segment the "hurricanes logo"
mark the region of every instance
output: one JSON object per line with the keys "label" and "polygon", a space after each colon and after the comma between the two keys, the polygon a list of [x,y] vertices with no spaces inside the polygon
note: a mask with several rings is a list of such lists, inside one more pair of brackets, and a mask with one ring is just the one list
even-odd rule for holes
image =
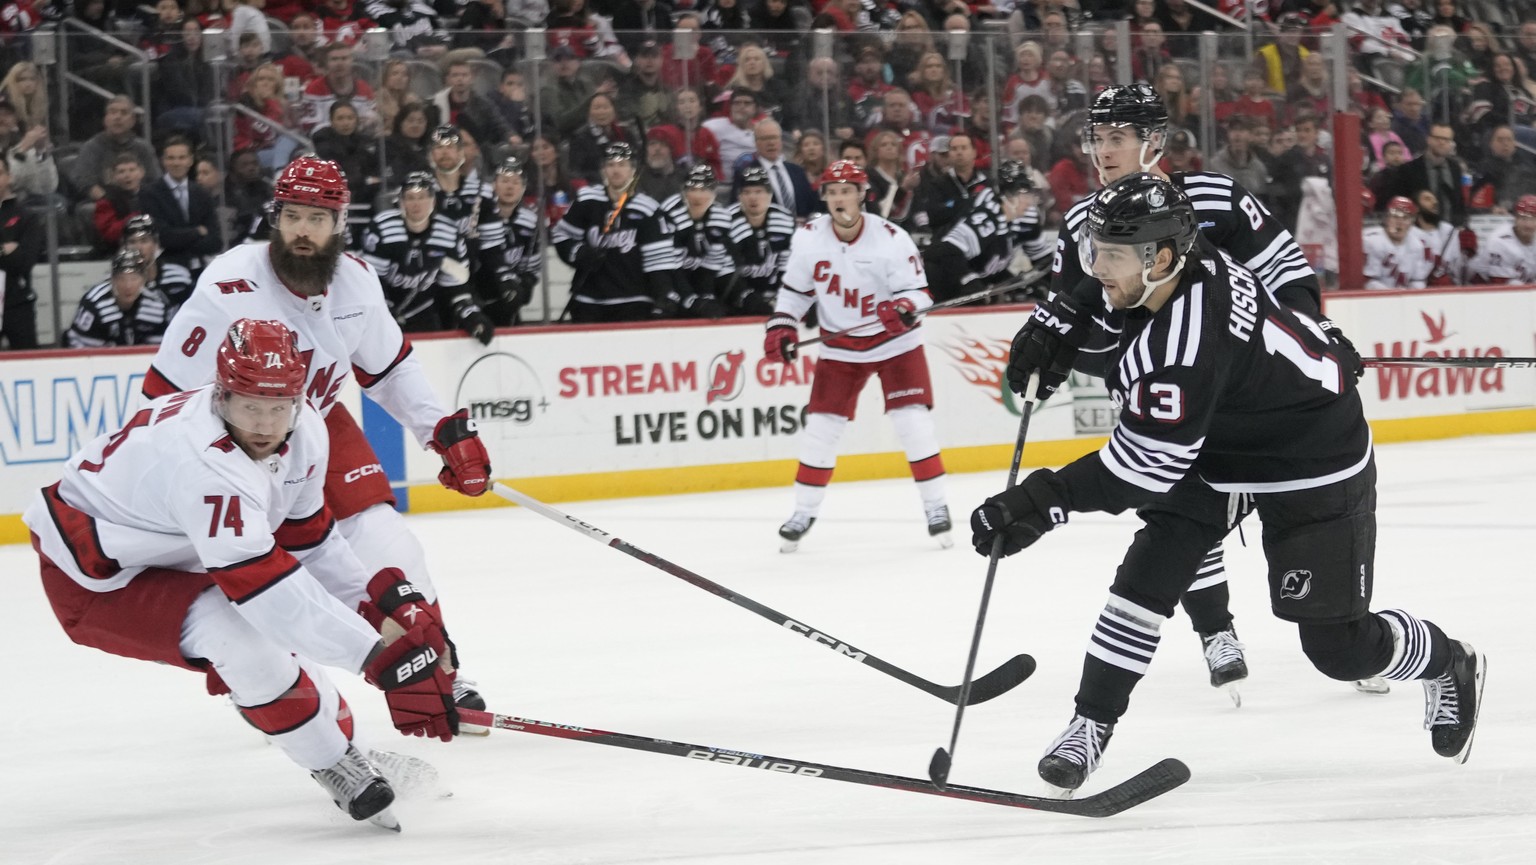
{"label": "hurricanes logo", "polygon": [[1310,594],[1312,575],[1311,570],[1290,570],[1283,575],[1280,585],[1280,595],[1282,599],[1297,600],[1303,600]]}
{"label": "hurricanes logo", "polygon": [[732,401],[742,392],[744,384],[742,366],[745,355],[744,351],[737,350],[719,354],[712,359],[709,367],[710,373],[709,384],[706,396],[706,405],[718,401]]}

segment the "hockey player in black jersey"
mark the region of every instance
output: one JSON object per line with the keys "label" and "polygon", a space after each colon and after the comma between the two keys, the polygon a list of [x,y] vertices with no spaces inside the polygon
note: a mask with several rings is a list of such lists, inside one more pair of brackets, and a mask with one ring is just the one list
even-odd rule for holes
{"label": "hockey player in black jersey", "polygon": [[[1348,360],[1313,318],[1277,304],[1255,274],[1200,234],[1196,207],[1174,182],[1140,172],[1111,184],[1091,199],[1078,240],[1081,265],[1102,284],[1107,305],[1124,315],[1105,372],[1120,419],[1106,446],[1056,471],[1040,470],[979,506],[972,515],[973,545],[985,556],[1001,534],[1004,555],[1019,552],[1077,512],[1138,510],[1144,521],[1116,575],[1085,659],[1075,716],[1038,765],[1041,778],[1069,795],[1093,772],[1158,644],[1160,627],[1189,587],[1207,553],[1251,507],[1261,518],[1273,613],[1298,626],[1301,648],[1318,671],[1345,682],[1379,675],[1393,681],[1423,680],[1433,749],[1461,763],[1470,753],[1487,663],[1469,644],[1449,639],[1436,625],[1399,610],[1370,613],[1375,536],[1376,472],[1370,433]],[[1234,495],[1251,505],[1230,509]]]}
{"label": "hockey player in black jersey", "polygon": [[[1209,172],[1187,172],[1166,178],[1185,192],[1194,205],[1203,237],[1241,261],[1279,302],[1323,322],[1357,378],[1363,371],[1357,352],[1332,322],[1322,318],[1317,278],[1291,235],[1250,192],[1228,176]],[[1022,391],[1032,371],[1042,370],[1041,397],[1053,392],[1069,371],[1051,354],[1066,347],[1043,323],[1095,316],[1109,335],[1119,331],[1118,316],[1105,309],[1101,287],[1080,267],[1077,248],[1091,196],[1068,209],[1058,236],[1051,285],[1053,299],[1042,306],[1015,337],[1007,374],[1014,391]],[[1147,171],[1164,177],[1156,167],[1167,137],[1168,111],[1155,90],[1144,84],[1108,87],[1095,98],[1083,131],[1085,149],[1106,185],[1135,172]],[[1232,623],[1222,549],[1219,542],[1199,565],[1199,575],[1183,605],[1202,643],[1212,686],[1227,688],[1235,704],[1242,705],[1235,685],[1249,674],[1243,650]],[[1082,347],[1074,365],[1079,371],[1104,376],[1106,356],[1114,349],[1112,340]]]}
{"label": "hockey player in black jersey", "polygon": [[85,291],[71,326],[63,334],[64,347],[87,348],[157,344],[161,342],[169,317],[162,294],[145,289],[148,263],[136,249],[125,246],[112,258],[110,278]]}
{"label": "hockey player in black jersey", "polygon": [[779,285],[787,263],[796,225],[794,214],[772,201],[772,190],[766,168],[750,166],[743,169],[739,177],[740,189],[737,202],[729,211],[729,255],[736,273],[722,290],[723,300],[734,314],[751,316],[767,316],[773,313]]}
{"label": "hockey player in black jersey", "polygon": [[672,230],[678,258],[674,301],[690,316],[717,319],[727,311],[717,295],[717,288],[723,288],[730,276],[730,260],[726,248],[730,226],[729,208],[716,203],[718,179],[711,165],[701,161],[688,169],[681,192],[668,196],[660,205]]}
{"label": "hockey player in black jersey", "polygon": [[125,224],[122,236],[123,246],[138,251],[145,261],[145,291],[157,292],[164,302],[167,322],[191,294],[194,284],[189,271],[182,265],[164,260],[159,242],[158,230],[151,215],[142,214],[131,217]]}
{"label": "hockey player in black jersey", "polygon": [[575,269],[568,312],[576,323],[614,322],[676,317],[680,312],[673,298],[677,253],[672,240],[670,225],[656,200],[635,189],[636,163],[633,147],[623,142],[608,145],[602,170],[604,184],[582,188],[568,211],[552,230],[551,237],[560,258]]}
{"label": "hockey player in black jersey", "polygon": [[537,211],[526,195],[525,165],[515,157],[507,157],[497,167],[492,182],[492,195],[481,200],[477,232],[480,258],[480,267],[477,274],[486,312],[498,327],[519,324],[519,310],[529,302],[540,275],[542,251],[537,242]]}
{"label": "hockey player in black jersey", "polygon": [[372,219],[363,234],[363,258],[377,271],[388,305],[405,332],[419,332],[459,328],[485,345],[495,336],[492,323],[480,308],[471,287],[466,246],[455,221],[436,210],[437,186],[427,172],[411,172],[398,193],[397,208],[382,211]]}
{"label": "hockey player in black jersey", "polygon": [[471,255],[475,252],[476,228],[481,202],[488,192],[476,168],[472,166],[465,172],[466,156],[461,131],[455,125],[447,124],[436,128],[429,137],[428,151],[436,184],[436,210],[456,223]]}
{"label": "hockey player in black jersey", "polygon": [[[1018,169],[1019,163],[1004,163],[1001,169],[1008,172],[1006,179],[1000,176],[997,193],[987,183],[987,178],[979,172],[972,180],[981,180],[964,186],[951,168],[950,175],[958,190],[951,209],[955,216],[944,231],[936,235],[923,254],[931,292],[937,301],[950,300],[1011,278],[1008,268],[1015,254],[1011,217],[1004,209],[1012,209],[1019,216],[1017,199],[1029,189],[1028,177]],[[962,151],[971,143],[968,135],[953,136],[950,147],[953,155],[958,144]]]}
{"label": "hockey player in black jersey", "polygon": [[[1005,160],[998,165],[997,174],[1004,215],[1009,224],[1012,244],[1015,249],[1022,252],[1035,270],[1048,270],[1051,266],[1054,250],[1052,240],[1044,234],[1045,218],[1039,205],[1039,195],[1030,179],[1028,164],[1017,160]],[[1043,289],[1032,288],[1016,299],[1042,299],[1045,294]]]}

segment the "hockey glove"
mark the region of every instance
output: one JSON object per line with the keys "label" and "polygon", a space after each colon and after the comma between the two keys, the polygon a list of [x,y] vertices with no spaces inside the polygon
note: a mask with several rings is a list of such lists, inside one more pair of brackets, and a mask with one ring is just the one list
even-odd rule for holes
{"label": "hockey glove", "polygon": [[1012,344],[1006,374],[1010,389],[1023,397],[1030,375],[1039,372],[1040,379],[1034,399],[1043,401],[1048,398],[1063,384],[1070,373],[1079,349],[1087,342],[1091,320],[1074,301],[1063,293],[1058,293],[1054,299],[1037,304],[1034,313],[1016,335]]}
{"label": "hockey glove", "polygon": [[579,270],[589,270],[597,268],[602,263],[604,256],[603,251],[588,243],[582,243],[576,250],[573,256],[572,266]]}
{"label": "hockey glove", "polygon": [[479,305],[468,299],[462,299],[455,302],[454,311],[461,329],[483,345],[488,346],[494,337],[494,325],[490,318],[484,314]]}
{"label": "hockey glove", "polygon": [[1335,348],[1335,355],[1346,372],[1352,375],[1357,383],[1363,376],[1365,369],[1361,355],[1348,337],[1344,335],[1338,325],[1330,319],[1322,318],[1319,325]]}
{"label": "hockey glove", "polygon": [[988,499],[972,513],[971,522],[973,533],[972,544],[979,555],[990,557],[995,538],[1003,538],[1001,555],[1006,557],[1029,547],[1044,534],[1057,526],[1066,524],[1068,509],[1063,495],[1062,483],[1052,470],[1042,469],[1031,473],[1021,484]]}
{"label": "hockey glove", "polygon": [[443,459],[444,465],[438,476],[443,486],[469,496],[484,495],[488,485],[491,468],[488,454],[473,424],[469,419],[467,409],[461,409],[455,413],[440,420],[435,427],[429,448]]}
{"label": "hockey glove", "polygon": [[362,668],[367,681],[384,691],[393,724],[402,734],[433,737],[449,742],[459,731],[459,716],[453,700],[454,673],[443,671],[441,660],[447,653],[443,633],[434,625],[418,625],[387,646],[381,643]]}
{"label": "hockey glove", "polygon": [[673,290],[661,294],[653,302],[651,313],[653,318],[669,319],[681,317],[683,307],[681,294]]}
{"label": "hockey glove", "polygon": [[915,327],[917,320],[917,315],[915,305],[911,300],[903,298],[892,301],[883,301],[876,306],[876,314],[887,332],[894,335],[901,334]]}
{"label": "hockey glove", "polygon": [[696,317],[712,320],[717,320],[724,316],[726,312],[725,308],[713,295],[696,295],[687,306],[689,312]]}
{"label": "hockey glove", "polygon": [[792,364],[797,356],[798,333],[795,327],[789,323],[787,318],[774,318],[767,329],[764,345],[765,359],[785,364]]}
{"label": "hockey glove", "polygon": [[440,661],[444,672],[454,672],[459,663],[455,645],[443,627],[441,611],[437,604],[428,602],[422,592],[397,568],[383,568],[367,584],[368,599],[360,602],[358,611],[389,644],[416,626],[431,626],[441,630],[448,652]]}
{"label": "hockey glove", "polygon": [[514,309],[519,309],[528,303],[531,297],[533,281],[530,277],[516,274],[508,274],[498,279],[498,293],[503,304]]}

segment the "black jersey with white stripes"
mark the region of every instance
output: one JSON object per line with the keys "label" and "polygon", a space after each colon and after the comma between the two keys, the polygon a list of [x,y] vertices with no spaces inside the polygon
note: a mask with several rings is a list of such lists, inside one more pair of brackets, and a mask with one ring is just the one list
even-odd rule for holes
{"label": "black jersey with white stripes", "polygon": [[794,216],[778,205],[771,204],[761,225],[753,226],[738,203],[729,209],[729,254],[740,277],[740,284],[756,291],[770,293],[776,290],[785,268],[796,227]]}
{"label": "black jersey with white stripes", "polygon": [[674,292],[674,277],[679,257],[673,242],[671,223],[656,200],[642,191],[620,196],[617,203],[600,184],[579,189],[575,202],[551,231],[551,239],[560,258],[577,270],[573,280],[573,298],[587,304],[608,305],[659,300]]}
{"label": "black jersey with white stripes", "polygon": [[411,232],[398,208],[380,212],[371,220],[363,235],[363,258],[377,271],[390,311],[402,322],[415,318],[444,298],[465,293],[468,277],[467,252],[458,221],[435,210],[422,231]]}
{"label": "black jersey with white stripes", "polygon": [[110,279],[88,289],[82,299],[70,327],[63,333],[63,342],[66,348],[86,348],[156,344],[160,342],[169,321],[169,312],[163,295],[157,290],[145,287],[126,309],[119,304]]}
{"label": "black jersey with white stripes", "polygon": [[499,203],[494,198],[486,198],[481,201],[477,230],[478,252],[482,272],[493,281],[512,276],[521,276],[537,280],[542,264],[537,241],[537,210],[525,202],[512,209],[509,215],[503,216]]}
{"label": "black jersey with white stripes", "polygon": [[1062,470],[1073,490],[1072,509],[1120,511],[1152,500],[1191,473],[1219,491],[1259,493],[1316,488],[1353,476],[1367,465],[1372,443],[1354,381],[1315,319],[1276,303],[1246,267],[1202,238],[1192,251],[1175,290],[1155,313],[1142,308],[1129,311],[1105,382],[1119,411],[1119,422],[1103,449]]}

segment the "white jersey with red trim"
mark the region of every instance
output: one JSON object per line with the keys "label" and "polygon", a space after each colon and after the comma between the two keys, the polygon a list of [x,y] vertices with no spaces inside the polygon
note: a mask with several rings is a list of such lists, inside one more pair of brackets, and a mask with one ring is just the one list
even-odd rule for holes
{"label": "white jersey with red trim", "polygon": [[1511,228],[1499,232],[1489,239],[1471,265],[1471,274],[1477,281],[1498,284],[1536,284],[1536,237],[1529,243],[1522,243]]}
{"label": "white jersey with red trim", "polygon": [[1467,263],[1461,248],[1459,232],[1451,223],[1441,221],[1432,228],[1415,225],[1410,228],[1410,234],[1417,234],[1426,248],[1428,257],[1428,267],[1425,278],[1428,286],[1447,285],[1463,285],[1466,278]]}
{"label": "white jersey with red trim", "polygon": [[149,567],[208,574],[246,620],[279,642],[317,661],[357,671],[379,637],[354,610],[367,593],[364,567],[338,532],[322,495],[329,455],[326,424],[311,406],[302,405],[289,440],[271,458],[255,461],[234,442],[213,406],[214,388],[210,386],[155,399],[117,431],[94,439],[68,461],[60,481],[37,494],[23,516],[44,554],[75,582],[90,591],[109,592],[122,588]]}
{"label": "white jersey with red trim", "polygon": [[308,364],[306,397],[323,416],[328,413],[351,373],[374,399],[426,446],[438,421],[446,414],[387,305],[376,273],[362,260],[349,254],[342,255],[326,294],[312,298],[293,294],[272,269],[268,242],[240,245],[217,257],[203,273],[194,292],[173,318],[145,379],[144,392],[151,397],[213,383],[217,350],[231,324],[241,318],[278,320],[295,332]]}
{"label": "white jersey with red trim", "polygon": [[900,227],[876,214],[864,213],[862,230],[850,243],[837,238],[830,215],[819,215],[793,234],[789,256],[776,302],[775,316],[801,320],[814,303],[823,335],[858,327],[857,335],[828,340],[821,346],[820,358],[848,362],[872,362],[885,360],[922,346],[920,326],[897,335],[886,333],[875,312],[879,303],[905,297],[920,311],[932,305],[920,255],[910,236]]}
{"label": "white jersey with red trim", "polygon": [[1423,235],[1410,229],[1401,242],[1393,242],[1382,227],[1374,227],[1364,230],[1362,241],[1365,258],[1363,273],[1366,289],[1424,288],[1433,263],[1433,255],[1424,242]]}

